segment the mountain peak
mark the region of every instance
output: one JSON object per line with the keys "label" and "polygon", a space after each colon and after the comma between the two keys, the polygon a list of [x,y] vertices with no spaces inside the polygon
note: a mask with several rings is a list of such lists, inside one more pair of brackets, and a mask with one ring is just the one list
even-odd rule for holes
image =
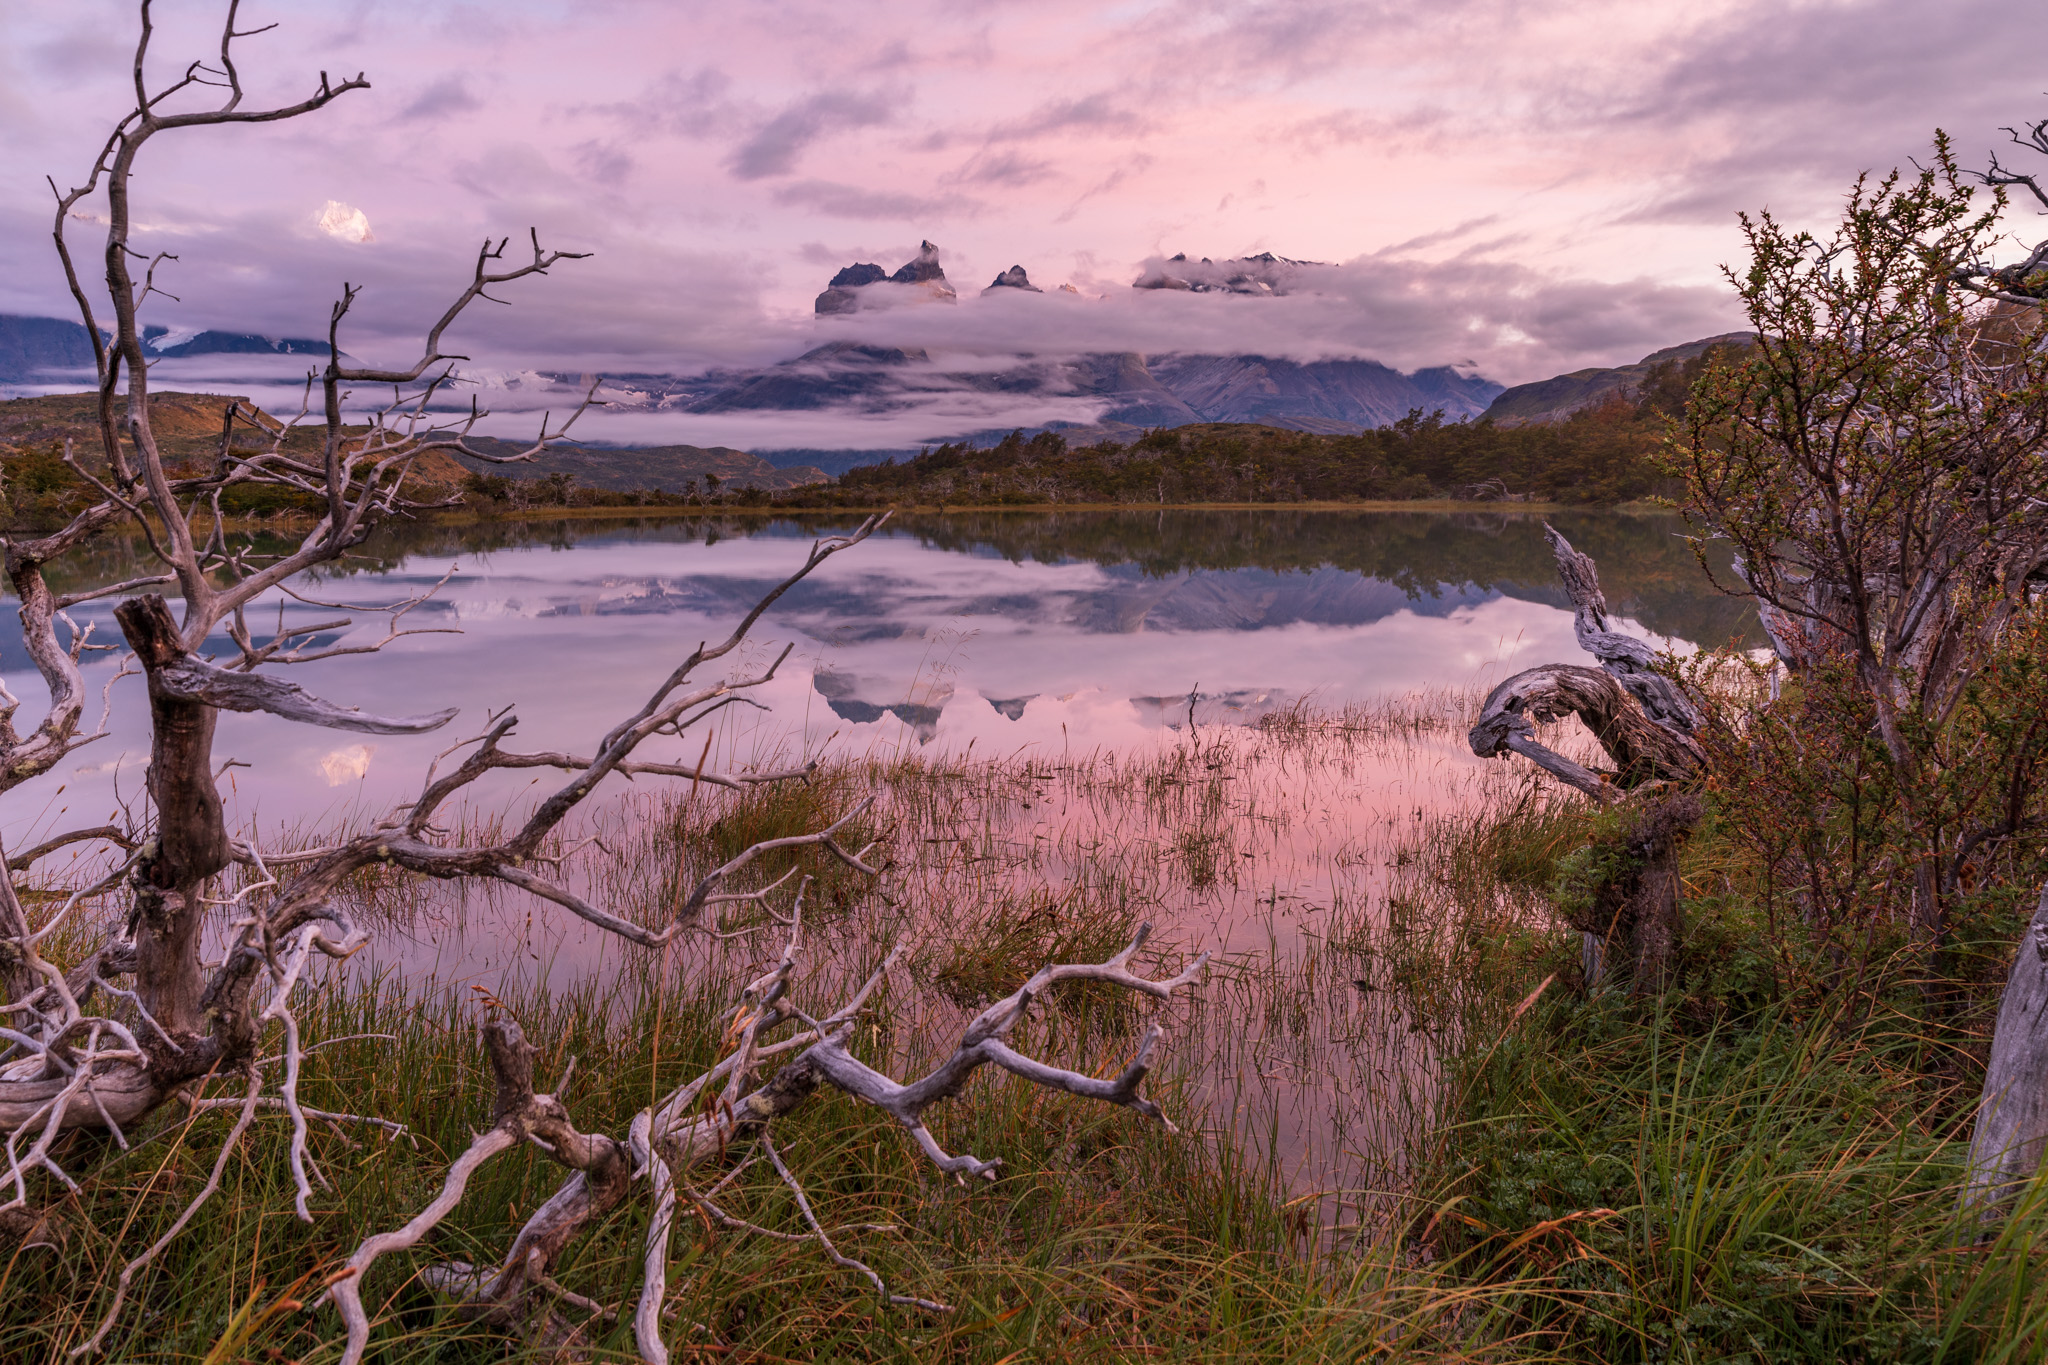
{"label": "mountain peak", "polygon": [[918,257],[898,269],[890,278],[894,283],[920,284],[936,281],[944,284],[945,276],[938,260],[938,248],[928,240],[921,243]]}
{"label": "mountain peak", "polygon": [[883,281],[888,278],[887,272],[877,264],[867,263],[856,263],[840,270],[829,282],[829,288],[853,288]]}
{"label": "mountain peak", "polygon": [[947,281],[939,261],[939,247],[925,239],[916,257],[892,274],[886,274],[878,264],[858,263],[844,268],[833,277],[826,290],[816,297],[813,309],[819,315],[857,312],[863,305],[862,291],[884,284],[915,287],[932,300],[954,302],[958,297]]}
{"label": "mountain peak", "polygon": [[1245,257],[1214,261],[1206,257],[1194,262],[1183,252],[1162,260],[1154,257],[1131,287],[1144,290],[1176,290],[1203,293],[1226,293],[1256,296],[1284,295],[1292,291],[1304,271],[1330,268],[1327,263],[1284,258],[1268,251]]}
{"label": "mountain peak", "polygon": [[997,275],[990,286],[982,291],[984,296],[1001,289],[1014,289],[1032,292],[1044,292],[1029,281],[1025,268],[1020,265],[1014,265],[1007,270]]}

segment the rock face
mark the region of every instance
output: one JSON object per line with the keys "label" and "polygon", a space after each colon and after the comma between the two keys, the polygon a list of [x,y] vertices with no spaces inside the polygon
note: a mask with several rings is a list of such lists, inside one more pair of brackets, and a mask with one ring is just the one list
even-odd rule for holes
{"label": "rock face", "polygon": [[996,276],[991,285],[981,292],[985,296],[1006,289],[1012,289],[1038,293],[1044,292],[1029,281],[1025,268],[1020,265],[1015,265]]}
{"label": "rock face", "polygon": [[1204,418],[1151,370],[1142,354],[1132,352],[1088,355],[1077,358],[1064,367],[1071,392],[1106,399],[1110,404],[1098,421],[1141,427],[1173,427],[1199,422]]}
{"label": "rock face", "polygon": [[831,280],[827,289],[818,296],[815,302],[815,312],[820,315],[852,312],[857,310],[859,303],[858,289],[884,281],[889,277],[879,264],[858,263],[841,269]]}
{"label": "rock face", "polygon": [[[946,285],[944,273],[938,259],[938,248],[928,240],[921,242],[919,255],[912,261],[902,266],[890,278],[891,282],[902,284],[931,284]],[[944,291],[950,296],[953,292],[948,285]]]}
{"label": "rock face", "polygon": [[1265,252],[1254,256],[1217,261],[1206,258],[1192,262],[1183,252],[1163,261],[1148,262],[1133,288],[1148,290],[1181,290],[1202,293],[1226,293],[1255,296],[1269,296],[1289,293],[1300,284],[1305,273],[1330,268],[1327,263],[1293,260]]}
{"label": "rock face", "polygon": [[922,242],[918,256],[891,274],[885,274],[880,266],[866,263],[855,264],[840,270],[814,302],[814,312],[819,315],[852,313],[869,304],[906,296],[878,290],[878,286],[914,288],[924,300],[955,302],[958,296],[946,279],[939,261],[939,249],[927,240]]}
{"label": "rock face", "polygon": [[1447,367],[1407,375],[1372,360],[1336,360],[1307,363],[1253,355],[1168,355],[1151,358],[1149,374],[1202,421],[1256,423],[1324,434],[1348,434],[1398,421],[1411,410],[1440,411],[1453,422],[1476,415],[1501,388],[1490,380],[1462,376]]}
{"label": "rock face", "polygon": [[1504,426],[1560,421],[1585,408],[1596,406],[1616,394],[1632,395],[1654,366],[1665,361],[1686,361],[1716,345],[1746,345],[1754,339],[1750,332],[1737,332],[1710,337],[1653,352],[1634,365],[1609,368],[1589,368],[1506,389],[1485,409],[1484,417]]}

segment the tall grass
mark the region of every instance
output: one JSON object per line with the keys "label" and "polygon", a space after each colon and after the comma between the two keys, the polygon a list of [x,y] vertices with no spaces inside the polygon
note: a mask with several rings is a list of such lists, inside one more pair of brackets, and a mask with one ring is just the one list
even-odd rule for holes
{"label": "tall grass", "polygon": [[1761,915],[1730,883],[1729,852],[1709,827],[1686,855],[1687,885],[1724,891],[1692,898],[1691,955],[1679,990],[1641,1000],[1619,985],[1588,992],[1577,976],[1577,939],[1544,913],[1545,891],[1602,823],[1596,811],[1519,799],[1479,806],[1419,851],[1406,891],[1413,903],[1384,928],[1417,1006],[1460,1034],[1445,1050],[1437,1134],[1417,1148],[1416,1187],[1438,1201],[1419,1234],[1431,1251],[1544,1286],[1508,1315],[1570,1358],[1604,1361],[2037,1361],[2048,1357],[2048,1190],[2038,1184],[2005,1220],[1987,1227],[1958,1214],[1980,1069],[1918,1023],[1914,983],[1903,970],[1830,997],[1759,989],[1781,948],[1758,933]]}
{"label": "tall grass", "polygon": [[[992,761],[892,752],[827,764],[811,781],[736,793],[686,784],[617,802],[555,848],[564,877],[602,903],[660,924],[695,878],[755,840],[816,828],[873,796],[859,832],[890,870],[878,884],[808,850],[785,861],[815,875],[798,1003],[828,1009],[900,937],[911,947],[854,1045],[873,1064],[903,1076],[946,1054],[970,1014],[1049,960],[1101,959],[1147,918],[1159,925],[1145,966],[1170,968],[1200,946],[1218,954],[1200,991],[1165,1008],[1097,988],[1052,998],[1018,1041],[1033,1054],[1098,1075],[1122,1064],[1147,1018],[1170,1030],[1150,1089],[1185,1133],[986,1073],[932,1119],[941,1145],[1005,1161],[998,1182],[968,1191],[943,1180],[884,1116],[828,1092],[778,1124],[778,1139],[828,1226],[892,1225],[842,1238],[900,1291],[959,1305],[943,1318],[888,1309],[809,1246],[717,1230],[682,1210],[673,1246],[670,1336],[679,1359],[842,1360],[2036,1360],[2048,1353],[2048,1198],[2036,1194],[1994,1229],[1955,1222],[1972,1079],[1967,1060],[1930,1072],[1926,1036],[1876,988],[1827,1009],[1752,987],[1756,915],[1712,830],[1686,853],[1696,952],[1682,988],[1657,1002],[1585,988],[1552,892],[1601,819],[1512,764],[1474,765],[1457,754],[1465,697],[1327,715],[1298,707],[1256,731],[1203,729],[1149,752]],[[478,1024],[507,1009],[544,1048],[537,1070],[585,1128],[619,1132],[634,1111],[717,1057],[741,985],[780,949],[783,928],[746,909],[724,922],[738,937],[683,941],[650,958],[533,931],[526,902],[483,889],[365,881],[349,892],[386,932],[434,948],[434,971],[339,967],[300,1011],[313,1053],[301,1091],[310,1105],[404,1122],[404,1140],[354,1126],[315,1129],[313,1154],[327,1180],[310,1227],[293,1220],[282,1117],[262,1117],[231,1160],[223,1193],[143,1278],[110,1355],[148,1361],[330,1360],[340,1324],[315,1302],[322,1280],[364,1234],[410,1218],[490,1110]],[[230,1116],[168,1108],[122,1148],[81,1133],[58,1151],[80,1192],[43,1188],[50,1215],[0,1263],[0,1360],[50,1359],[91,1330],[120,1266],[164,1229],[210,1168]],[[380,1262],[368,1287],[385,1362],[541,1358],[538,1348],[438,1307],[414,1279],[434,1259],[493,1262],[561,1174],[538,1150],[488,1166],[459,1213],[417,1251]],[[631,1197],[559,1269],[570,1288],[618,1309],[635,1295],[647,1202]],[[728,1211],[782,1232],[802,1229],[779,1180],[732,1153]],[[627,1328],[595,1318],[584,1341],[593,1359],[631,1358]]]}
{"label": "tall grass", "polygon": [[[684,1214],[674,1244],[671,1305],[683,1358],[962,1360],[1153,1358],[1323,1360],[1389,1349],[1448,1350],[1481,1336],[1488,1296],[1382,1249],[1332,1269],[1298,1254],[1283,1202],[1226,1131],[1180,1140],[1122,1110],[1094,1108],[1000,1077],[980,1080],[934,1124],[942,1144],[1006,1159],[999,1181],[970,1191],[946,1184],[884,1116],[825,1093],[777,1130],[826,1225],[891,1224],[898,1234],[843,1233],[839,1240],[905,1291],[956,1304],[945,1318],[881,1310],[870,1292],[806,1246],[714,1230]],[[473,1037],[481,1007],[450,992],[425,1001],[389,977],[337,993],[305,1013],[309,1033],[340,1040],[310,1058],[301,1093],[315,1107],[381,1114],[407,1124],[411,1140],[316,1129],[312,1152],[333,1188],[315,1197],[313,1226],[293,1220],[283,1118],[262,1119],[233,1158],[222,1194],[149,1272],[109,1350],[114,1360],[200,1360],[226,1339],[233,1359],[332,1359],[340,1324],[323,1310],[262,1313],[285,1296],[310,1302],[323,1278],[366,1232],[403,1223],[431,1194],[451,1158],[488,1119],[490,1082]],[[171,1112],[122,1152],[109,1143],[75,1139],[63,1156],[83,1177],[81,1194],[57,1204],[35,1244],[17,1248],[0,1271],[0,1359],[53,1359],[88,1331],[122,1262],[164,1229],[212,1161],[230,1116]],[[577,1060],[561,1096],[583,1126],[616,1131],[653,1095],[715,1059],[731,1002],[696,982],[638,983],[502,1002],[545,1047],[536,1072],[550,1086]],[[484,1169],[459,1212],[415,1255],[379,1265],[368,1294],[383,1316],[375,1358],[392,1362],[524,1357],[522,1343],[439,1309],[412,1279],[432,1259],[494,1260],[563,1174],[538,1151],[517,1151]],[[558,1274],[581,1293],[617,1307],[635,1294],[646,1203],[632,1200],[572,1252]],[[731,1213],[776,1230],[802,1229],[780,1181],[754,1167],[720,1198]],[[1057,1009],[1026,1043],[1083,1066],[1128,1040]],[[930,1052],[884,1009],[858,1043],[873,1060]],[[596,1321],[588,1343],[600,1359],[631,1356],[625,1327]],[[1152,1090],[1168,1108],[1186,1112],[1185,1082],[1169,1073]]]}

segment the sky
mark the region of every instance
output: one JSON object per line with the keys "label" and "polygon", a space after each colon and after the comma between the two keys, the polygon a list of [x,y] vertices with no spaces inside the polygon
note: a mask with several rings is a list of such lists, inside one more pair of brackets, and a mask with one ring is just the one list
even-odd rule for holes
{"label": "sky", "polygon": [[[332,0],[316,5],[249,0],[236,52],[253,107],[302,99],[324,71],[373,83],[300,120],[257,126],[173,130],[145,148],[137,181],[138,247],[176,252],[144,319],[174,329],[317,335],[344,280],[365,287],[343,343],[365,360],[403,364],[489,234],[592,254],[504,289],[509,308],[479,303],[448,338],[482,367],[672,373],[761,365],[855,334],[929,346],[963,364],[1010,350],[1218,350],[1469,366],[1507,384],[1609,363],[1741,325],[1721,266],[1742,260],[1737,211],[1768,208],[1792,223],[1825,228],[1857,172],[1907,164],[1945,127],[1968,165],[1982,164],[2009,124],[2047,116],[2034,7],[2021,0],[1799,0],[1528,4],[1518,0],[1075,2],[1064,0],[751,0],[743,5],[616,0]],[[26,0],[0,7],[0,312],[70,316],[49,241],[50,188],[79,182],[128,93],[135,5],[96,0]],[[1145,262],[1176,253],[1219,258],[1266,251],[1335,265],[1315,292],[1279,300],[1132,291]],[[814,318],[811,301],[836,269],[859,260],[896,268],[931,239],[962,301],[849,322]],[[149,71],[158,84],[217,49],[220,4],[161,0]],[[993,275],[1016,263],[1049,292],[1071,282],[1082,296],[977,297]],[[71,224],[89,272],[98,232],[90,220]]]}

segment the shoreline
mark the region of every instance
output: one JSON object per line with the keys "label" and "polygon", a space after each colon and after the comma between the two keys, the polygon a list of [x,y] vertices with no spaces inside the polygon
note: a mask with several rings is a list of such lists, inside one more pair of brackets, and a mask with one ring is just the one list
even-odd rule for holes
{"label": "shoreline", "polygon": [[837,507],[816,507],[731,504],[508,508],[486,514],[466,509],[451,509],[434,518],[435,524],[458,525],[527,520],[602,520],[718,516],[778,517],[868,515],[889,511],[920,516],[1013,514],[1261,511],[1327,513],[1503,513],[1517,515],[1548,515],[1573,512],[1614,513],[1635,516],[1671,514],[1672,509],[1645,502],[1590,506],[1551,502],[1514,503],[1433,499],[1427,500],[1352,502],[1326,501],[1138,504],[1130,503],[950,504],[874,504]]}

